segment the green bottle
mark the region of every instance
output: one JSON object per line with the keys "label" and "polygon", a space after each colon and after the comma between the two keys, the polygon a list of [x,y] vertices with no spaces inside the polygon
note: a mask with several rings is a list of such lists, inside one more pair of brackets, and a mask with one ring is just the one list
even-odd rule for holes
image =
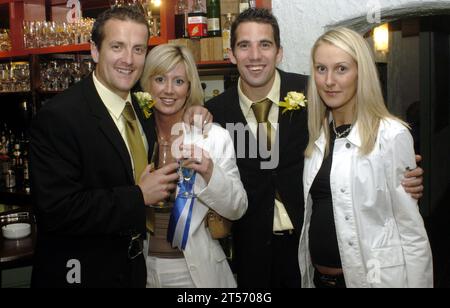
{"label": "green bottle", "polygon": [[220,4],[220,0],[208,0],[207,2],[207,6],[208,28],[208,36],[211,37],[220,37],[221,35],[221,22],[220,18],[221,14]]}

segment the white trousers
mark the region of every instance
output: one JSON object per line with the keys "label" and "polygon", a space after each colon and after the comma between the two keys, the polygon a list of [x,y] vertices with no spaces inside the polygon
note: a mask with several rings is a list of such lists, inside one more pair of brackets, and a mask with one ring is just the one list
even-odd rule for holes
{"label": "white trousers", "polygon": [[147,270],[147,288],[196,288],[192,279],[186,262],[184,258],[180,259],[165,259],[147,256],[146,260]]}

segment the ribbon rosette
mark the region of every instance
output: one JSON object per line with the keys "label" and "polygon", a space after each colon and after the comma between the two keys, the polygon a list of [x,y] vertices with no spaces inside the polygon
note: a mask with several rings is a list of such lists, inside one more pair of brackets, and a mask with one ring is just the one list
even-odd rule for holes
{"label": "ribbon rosette", "polygon": [[167,240],[171,243],[173,248],[177,247],[183,250],[185,250],[188,240],[192,217],[193,209],[196,198],[193,192],[196,175],[195,173],[189,181],[180,180],[178,184],[179,190],[170,218],[167,236]]}
{"label": "ribbon rosette", "polygon": [[151,110],[153,107],[155,103],[151,95],[147,92],[135,92],[134,95],[136,98],[141,109],[142,109],[145,119],[149,119],[152,114]]}
{"label": "ribbon rosette", "polygon": [[285,96],[285,101],[283,101],[279,103],[279,107],[284,107],[284,109],[282,112],[283,114],[287,112],[287,111],[298,110],[302,108],[306,108],[307,101],[305,96],[303,93],[295,92],[288,92],[286,98]]}

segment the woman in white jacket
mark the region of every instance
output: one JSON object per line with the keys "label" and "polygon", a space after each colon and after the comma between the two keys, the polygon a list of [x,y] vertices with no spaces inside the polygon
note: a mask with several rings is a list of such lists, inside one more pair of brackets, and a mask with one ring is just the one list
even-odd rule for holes
{"label": "woman in white jacket", "polygon": [[299,250],[299,261],[301,269],[303,287],[335,288],[354,287],[433,287],[432,255],[426,231],[415,199],[406,193],[401,184],[405,170],[416,168],[412,138],[405,123],[391,115],[385,107],[372,54],[364,39],[357,33],[344,27],[327,32],[318,39],[312,50],[312,72],[309,87],[308,114],[310,139],[305,155],[304,182],[305,215]]}
{"label": "woman in white jacket", "polygon": [[[153,49],[147,57],[144,71],[141,80],[141,87],[151,95],[155,103],[150,120],[154,121],[159,142],[169,144],[172,151],[169,155],[177,156],[176,152],[181,144],[189,142],[188,158],[193,147],[198,151],[188,167],[196,172],[194,188],[195,199],[181,198],[177,197],[177,201],[181,201],[181,207],[186,215],[176,216],[176,204],[173,211],[165,213],[154,211],[153,233],[149,238],[147,251],[147,287],[167,287],[188,288],[192,287],[209,288],[227,288],[236,287],[236,283],[223,251],[218,240],[213,239],[209,231],[205,226],[205,219],[210,209],[230,220],[238,220],[247,210],[247,197],[241,181],[235,159],[233,143],[228,132],[218,126],[212,126],[207,135],[197,134],[195,140],[186,140],[194,134],[186,134],[189,129],[182,124],[182,117],[187,107],[203,104],[203,92],[193,56],[186,47],[172,45],[161,45]],[[175,195],[179,195],[180,185]],[[171,238],[179,240],[169,242]]]}

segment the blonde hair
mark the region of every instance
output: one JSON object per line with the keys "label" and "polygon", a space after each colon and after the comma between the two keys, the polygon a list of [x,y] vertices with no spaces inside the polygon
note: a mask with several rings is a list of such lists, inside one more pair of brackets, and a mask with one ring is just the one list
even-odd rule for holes
{"label": "blonde hair", "polygon": [[195,105],[203,105],[203,97],[204,97],[198,72],[196,67],[196,63],[191,52],[186,47],[177,45],[164,44],[153,48],[147,56],[143,73],[140,80],[141,88],[145,91],[149,92],[150,88],[150,79],[155,76],[163,75],[172,70],[180,63],[184,64],[188,81],[190,85],[188,97],[186,101],[185,108]]}
{"label": "blonde hair", "polygon": [[[376,140],[381,119],[387,118],[396,119],[393,115],[391,115],[387,109],[383,98],[378,75],[373,56],[369,46],[362,36],[356,32],[347,28],[337,28],[329,31],[322,35],[316,42],[313,47],[311,54],[311,74],[308,89],[308,116],[309,142],[304,156],[310,157],[314,150],[315,142],[320,136],[322,127],[324,130],[327,142],[325,153],[326,157],[329,154],[330,144],[329,116],[331,112],[319,95],[314,77],[315,71],[314,57],[318,47],[324,44],[328,44],[338,47],[350,55],[354,60],[358,66],[356,101],[354,117],[352,123],[357,123],[362,144],[359,154],[366,155],[373,150]],[[397,119],[399,121],[406,126],[408,125],[402,121]]]}

